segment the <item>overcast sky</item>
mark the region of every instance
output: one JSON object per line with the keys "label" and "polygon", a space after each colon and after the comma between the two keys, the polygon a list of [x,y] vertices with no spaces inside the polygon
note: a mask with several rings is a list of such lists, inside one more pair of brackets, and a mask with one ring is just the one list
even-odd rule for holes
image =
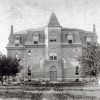
{"label": "overcast sky", "polygon": [[51,12],[54,11],[61,25],[62,26],[72,28],[78,28],[88,30],[88,31],[92,31],[93,29],[93,24],[97,25],[96,26],[96,31],[98,35],[99,39],[98,40],[100,39],[100,0],[0,0],[0,51],[6,54],[6,50],[5,48],[8,42],[8,37],[10,33],[10,25],[14,25],[14,32],[33,28],[38,27],[43,27],[47,24],[50,17]]}

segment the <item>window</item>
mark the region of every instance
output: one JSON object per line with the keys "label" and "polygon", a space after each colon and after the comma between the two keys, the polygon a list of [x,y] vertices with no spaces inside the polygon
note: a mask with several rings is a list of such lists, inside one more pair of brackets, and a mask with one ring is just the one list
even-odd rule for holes
{"label": "window", "polygon": [[52,38],[51,40],[50,38],[50,42],[53,42]]}
{"label": "window", "polygon": [[18,53],[16,51],[14,54],[15,59],[16,58],[18,58]]}
{"label": "window", "polygon": [[57,35],[55,34],[50,34],[49,36],[50,42],[57,42]]}
{"label": "window", "polygon": [[50,60],[57,60],[57,53],[53,52],[54,53],[50,53]]}
{"label": "window", "polygon": [[16,39],[15,42],[15,46],[19,46],[20,42],[20,41]]}
{"label": "window", "polygon": [[38,41],[34,41],[34,44],[38,44]]}
{"label": "window", "polygon": [[68,43],[71,44],[73,43],[73,34],[68,34]]}
{"label": "window", "polygon": [[50,56],[50,60],[53,60],[53,56]]}
{"label": "window", "polygon": [[87,44],[91,44],[91,37],[90,36],[86,36],[86,42]]}
{"label": "window", "polygon": [[57,53],[55,51],[53,54],[53,59],[56,60],[57,60]]}
{"label": "window", "polygon": [[31,76],[31,66],[28,66],[28,76]]}
{"label": "window", "polygon": [[54,56],[54,60],[57,60],[57,56]]}
{"label": "window", "polygon": [[75,54],[75,57],[78,57],[79,53],[79,50],[77,49],[74,50]]}
{"label": "window", "polygon": [[72,41],[73,40],[68,40],[68,44],[69,42],[71,45]]}
{"label": "window", "polygon": [[76,70],[75,74],[78,75],[79,75],[79,66],[74,67],[76,68]]}
{"label": "window", "polygon": [[31,50],[28,50],[28,57],[32,56],[31,55]]}
{"label": "window", "polygon": [[34,44],[38,44],[39,37],[37,33],[33,35],[33,42]]}
{"label": "window", "polygon": [[56,42],[58,40],[54,39],[50,39],[50,42]]}

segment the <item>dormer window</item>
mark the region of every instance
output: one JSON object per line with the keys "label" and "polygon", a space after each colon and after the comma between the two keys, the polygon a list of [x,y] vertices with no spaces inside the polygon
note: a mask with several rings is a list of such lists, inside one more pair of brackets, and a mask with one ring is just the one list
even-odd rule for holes
{"label": "dormer window", "polygon": [[19,46],[20,42],[20,37],[18,35],[15,40],[15,46]]}
{"label": "dormer window", "polygon": [[73,43],[73,34],[68,34],[68,43],[71,44]]}
{"label": "dormer window", "polygon": [[33,35],[33,42],[34,44],[38,44],[39,39],[39,35],[37,33]]}
{"label": "dormer window", "polygon": [[86,43],[89,44],[91,43],[91,37],[90,36],[86,36]]}

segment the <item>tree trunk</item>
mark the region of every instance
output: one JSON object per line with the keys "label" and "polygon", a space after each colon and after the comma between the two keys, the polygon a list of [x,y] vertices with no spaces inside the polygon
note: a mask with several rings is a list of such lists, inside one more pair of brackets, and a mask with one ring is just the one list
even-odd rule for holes
{"label": "tree trunk", "polygon": [[97,74],[95,77],[96,81],[96,86],[98,83],[98,79]]}
{"label": "tree trunk", "polygon": [[3,86],[3,76],[1,76],[1,83]]}
{"label": "tree trunk", "polygon": [[10,84],[10,77],[8,76],[9,86]]}

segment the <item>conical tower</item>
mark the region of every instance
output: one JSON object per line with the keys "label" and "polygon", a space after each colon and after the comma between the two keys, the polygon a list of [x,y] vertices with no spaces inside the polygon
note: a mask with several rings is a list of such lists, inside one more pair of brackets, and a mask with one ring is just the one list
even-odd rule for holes
{"label": "conical tower", "polygon": [[52,12],[48,25],[48,27],[61,27],[59,22],[54,12]]}

